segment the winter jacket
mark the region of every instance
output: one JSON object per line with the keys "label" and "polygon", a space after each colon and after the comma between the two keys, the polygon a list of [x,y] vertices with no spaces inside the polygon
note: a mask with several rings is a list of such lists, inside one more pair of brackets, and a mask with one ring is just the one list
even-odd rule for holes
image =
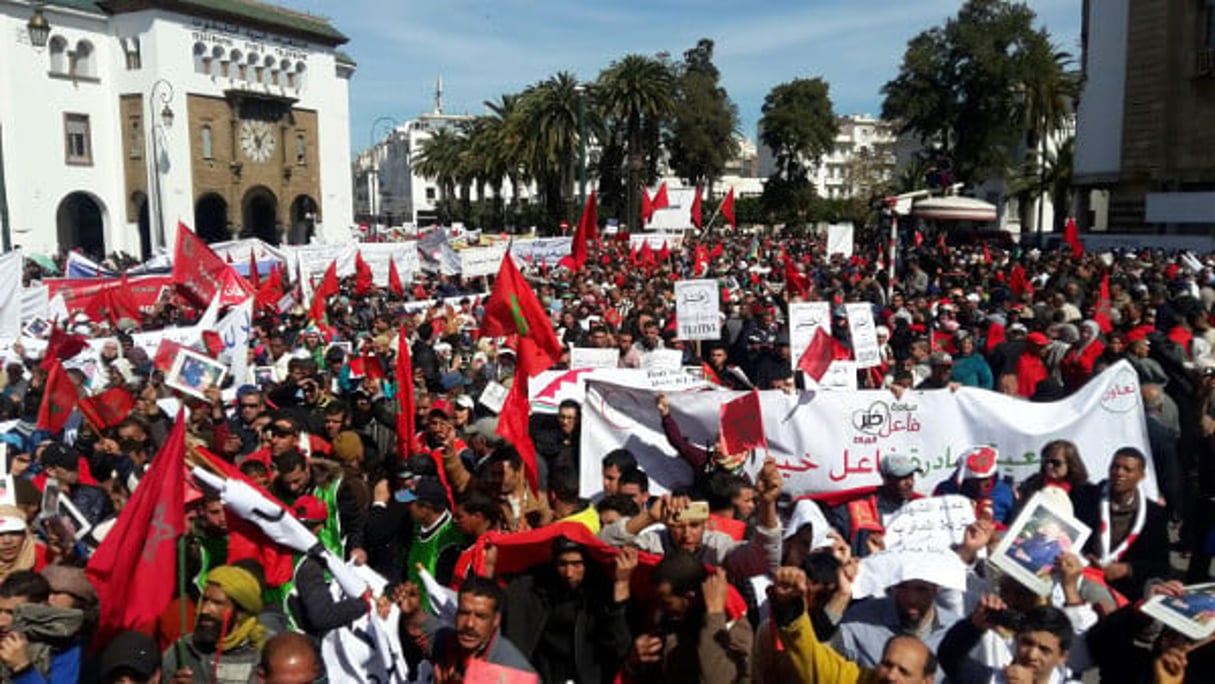
{"label": "winter jacket", "polygon": [[[574,652],[563,654],[566,659],[573,661],[573,672],[566,672],[560,681],[570,678],[588,684],[611,681],[615,674],[617,665],[625,658],[631,645],[630,636],[625,617],[625,604],[614,602],[610,587],[599,581],[588,587],[591,580],[588,572],[587,581],[574,599],[575,620],[569,644]],[[543,654],[544,635],[552,617],[554,604],[562,601],[558,580],[547,565],[537,572],[517,577],[508,584],[505,592],[502,631],[534,665],[544,681],[557,681],[552,667]]]}
{"label": "winter jacket", "polygon": [[[83,612],[75,609],[68,609],[38,604],[21,604],[13,610],[13,629],[24,634],[28,641],[27,653],[31,666],[12,678],[13,684],[74,684],[80,680],[82,656],[80,633],[83,623]],[[3,674],[10,676],[6,667]]]}
{"label": "winter jacket", "polygon": [[358,596],[335,601],[325,576],[325,567],[322,561],[309,555],[298,564],[294,577],[294,593],[288,597],[287,602],[291,615],[299,629],[315,639],[319,639],[331,630],[346,626],[369,612],[369,605],[366,599]]}
{"label": "winter jacket", "polygon": [[994,380],[991,368],[983,357],[977,353],[964,356],[954,356],[954,362],[951,376],[951,380],[960,383],[965,386],[986,389],[993,389]]}

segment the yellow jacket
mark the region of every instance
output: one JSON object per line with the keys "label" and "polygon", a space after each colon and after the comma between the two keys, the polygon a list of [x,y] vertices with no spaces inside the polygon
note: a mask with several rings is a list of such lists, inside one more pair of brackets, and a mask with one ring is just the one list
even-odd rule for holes
{"label": "yellow jacket", "polygon": [[860,684],[871,684],[876,682],[876,671],[862,668],[856,663],[846,659],[829,646],[818,641],[807,613],[803,612],[799,617],[787,626],[779,630],[780,639],[798,674],[799,680],[808,684],[840,684],[856,682]]}

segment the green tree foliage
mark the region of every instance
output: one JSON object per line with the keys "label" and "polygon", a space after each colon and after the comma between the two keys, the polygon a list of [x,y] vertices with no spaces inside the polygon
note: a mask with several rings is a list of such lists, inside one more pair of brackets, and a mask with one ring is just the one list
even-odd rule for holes
{"label": "green tree foliage", "polygon": [[714,43],[709,39],[701,39],[696,46],[684,53],[684,60],[676,80],[676,93],[673,118],[665,140],[671,168],[692,185],[712,188],[712,183],[721,176],[727,162],[738,153],[738,143],[735,137],[738,126],[738,109],[719,82],[720,74],[712,62]]}
{"label": "green tree foliage", "polygon": [[643,181],[643,172],[648,168],[652,170],[659,154],[659,132],[674,110],[674,75],[668,64],[660,58],[631,54],[613,63],[599,75],[595,89],[596,101],[601,114],[610,127],[623,131],[626,154],[628,209],[626,223],[629,227],[640,226],[640,188]]}
{"label": "green tree foliage", "polygon": [[820,78],[800,79],[775,86],[765,98],[760,121],[761,142],[772,150],[776,163],[776,172],[766,181],[762,201],[771,222],[783,223],[803,220],[815,197],[814,187],[807,174],[833,146],[838,125],[830,98],[828,84]]}
{"label": "green tree foliage", "polygon": [[[1033,26],[1037,15],[1025,4],[999,0],[968,0],[956,16],[941,26],[924,31],[909,41],[898,76],[884,85],[883,117],[902,122],[902,132],[913,132],[926,144],[935,145],[952,160],[955,176],[962,181],[979,181],[1006,169],[1016,149],[1030,131],[1037,136],[1050,133],[1059,123],[1064,87],[1071,87],[1064,75],[1064,62],[1051,45],[1049,33]],[[1039,138],[1030,139],[1031,150]]]}

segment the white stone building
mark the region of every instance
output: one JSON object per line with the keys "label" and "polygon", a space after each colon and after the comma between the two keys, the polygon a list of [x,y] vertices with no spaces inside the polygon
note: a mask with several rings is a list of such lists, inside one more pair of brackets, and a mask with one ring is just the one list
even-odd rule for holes
{"label": "white stone building", "polygon": [[[818,196],[830,199],[857,197],[866,198],[874,185],[889,179],[895,167],[894,147],[896,139],[894,127],[889,123],[868,115],[855,114],[837,117],[839,127],[832,150],[815,165],[810,165],[810,179]],[[762,142],[762,127],[759,132],[758,156],[759,176],[769,178],[777,170],[774,152]]]}
{"label": "white stone building", "polygon": [[[358,155],[352,165],[355,215],[359,220],[391,226],[409,224],[416,226],[430,225],[438,219],[437,205],[441,194],[436,179],[424,177],[417,173],[411,161],[421,150],[424,144],[439,130],[455,128],[475,118],[471,115],[443,113],[441,85],[436,85],[434,110],[394,126],[385,137]],[[534,200],[537,192],[534,184],[519,185],[518,199],[525,204]],[[502,183],[501,196],[508,202],[515,197],[511,181],[508,177]],[[470,191],[474,200],[488,199],[492,191],[487,186],[484,197],[477,196],[475,187]]]}
{"label": "white stone building", "polygon": [[[211,242],[247,234],[275,243],[345,238],[353,215],[349,178],[349,82],[355,64],[336,49],[348,40],[324,19],[251,0],[53,0],[0,0],[0,137],[0,225],[7,242],[34,253],[80,248],[95,255],[120,251],[141,257],[162,246],[172,249],[176,222],[183,221]],[[40,20],[50,31],[31,30]]]}

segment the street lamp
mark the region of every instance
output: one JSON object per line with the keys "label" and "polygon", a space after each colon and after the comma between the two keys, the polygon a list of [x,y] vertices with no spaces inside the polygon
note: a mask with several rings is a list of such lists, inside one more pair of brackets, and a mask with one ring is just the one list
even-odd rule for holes
{"label": "street lamp", "polygon": [[34,12],[27,24],[27,30],[32,45],[37,48],[43,48],[47,45],[51,29],[50,25],[47,21],[42,11],[41,2],[35,5]]}
{"label": "street lamp", "polygon": [[379,218],[378,196],[379,192],[379,155],[376,149],[375,133],[380,123],[390,123],[395,130],[398,124],[394,118],[387,116],[381,116],[373,121],[369,134],[369,144],[368,151],[371,156],[372,167],[369,173],[369,205],[371,237],[374,241],[378,234],[377,225]]}
{"label": "street lamp", "polygon": [[584,207],[586,200],[586,142],[585,119],[585,102],[586,84],[580,83],[575,86],[578,97],[578,118],[579,140],[579,165],[580,207]]}
{"label": "street lamp", "polygon": [[[153,161],[153,184],[156,206],[157,229],[156,244],[163,247],[166,243],[163,198],[161,179],[160,159],[161,147],[157,129],[163,134],[171,128],[175,117],[170,105],[174,95],[173,85],[163,78],[156,81],[150,89],[148,98],[151,128]],[[158,91],[161,108],[159,113],[160,121],[156,123]]]}

